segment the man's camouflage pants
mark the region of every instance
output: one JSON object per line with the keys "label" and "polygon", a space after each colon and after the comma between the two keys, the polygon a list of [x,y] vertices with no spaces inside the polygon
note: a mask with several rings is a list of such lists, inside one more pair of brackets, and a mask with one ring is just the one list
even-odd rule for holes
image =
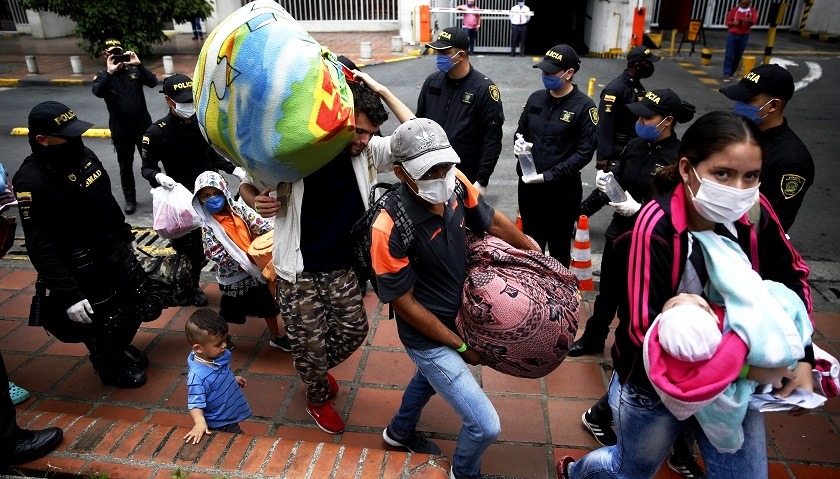
{"label": "man's camouflage pants", "polygon": [[328,390],[327,371],[341,363],[354,353],[365,340],[369,327],[357,278],[352,269],[327,272],[303,272],[298,275],[296,284],[278,278],[277,285],[277,297],[281,313],[291,345],[295,367],[307,388],[307,399],[315,405],[321,405],[327,400]]}

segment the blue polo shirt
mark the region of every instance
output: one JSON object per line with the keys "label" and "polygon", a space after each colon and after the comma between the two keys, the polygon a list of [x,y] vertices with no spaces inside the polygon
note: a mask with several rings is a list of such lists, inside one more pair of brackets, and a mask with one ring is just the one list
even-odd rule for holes
{"label": "blue polo shirt", "polygon": [[189,353],[188,360],[189,372],[187,378],[188,409],[202,409],[207,425],[212,428],[219,427],[240,422],[250,417],[252,412],[230,368],[231,352],[226,350],[220,357],[215,359],[211,365],[196,360],[193,352]]}
{"label": "blue polo shirt", "polygon": [[[412,287],[415,299],[438,318],[445,325],[457,334],[455,317],[461,304],[463,287],[466,277],[466,228],[476,231],[486,231],[490,227],[495,210],[485,202],[476,189],[459,170],[456,175],[466,188],[466,198],[460,198],[454,194],[446,204],[442,216],[430,212],[413,195],[404,183],[398,191],[407,214],[415,229],[416,261],[410,261],[391,217],[383,208],[373,222],[371,238],[371,258],[381,301],[390,302],[408,293]],[[398,334],[405,347],[423,350],[442,346],[439,342],[429,339],[397,315]]]}

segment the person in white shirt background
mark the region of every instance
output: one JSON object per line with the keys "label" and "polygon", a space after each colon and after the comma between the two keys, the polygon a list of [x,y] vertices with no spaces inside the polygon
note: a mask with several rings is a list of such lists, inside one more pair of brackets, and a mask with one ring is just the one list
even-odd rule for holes
{"label": "person in white shirt background", "polygon": [[531,19],[530,8],[526,6],[524,1],[520,1],[511,8],[510,20],[511,22],[511,56],[516,56],[517,45],[519,45],[519,52],[520,56],[524,56],[526,32],[526,23]]}

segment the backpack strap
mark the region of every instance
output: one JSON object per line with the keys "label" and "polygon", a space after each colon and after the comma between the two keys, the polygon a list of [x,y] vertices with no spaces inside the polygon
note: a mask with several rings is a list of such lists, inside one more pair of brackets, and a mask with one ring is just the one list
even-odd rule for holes
{"label": "backpack strap", "polygon": [[[416,261],[417,257],[416,255],[415,234],[414,226],[412,221],[405,210],[398,188],[394,188],[383,194],[383,207],[391,217],[398,232],[404,249],[410,261]],[[395,186],[401,185],[399,183]]]}

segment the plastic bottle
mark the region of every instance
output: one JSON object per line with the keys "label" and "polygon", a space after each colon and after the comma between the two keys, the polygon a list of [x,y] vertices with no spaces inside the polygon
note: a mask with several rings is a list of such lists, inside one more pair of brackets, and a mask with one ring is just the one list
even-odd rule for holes
{"label": "plastic bottle", "polygon": [[608,175],[604,177],[604,181],[606,184],[606,188],[605,192],[609,198],[611,202],[616,203],[620,203],[625,202],[627,198],[625,193],[623,189],[619,184],[614,178],[613,175]]}
{"label": "plastic bottle", "polygon": [[[530,151],[522,153],[518,155],[518,160],[522,171],[523,177],[527,177],[531,176],[536,175],[536,170],[534,160],[532,155]],[[524,144],[524,139],[521,134],[517,134],[517,142],[521,142]]]}

